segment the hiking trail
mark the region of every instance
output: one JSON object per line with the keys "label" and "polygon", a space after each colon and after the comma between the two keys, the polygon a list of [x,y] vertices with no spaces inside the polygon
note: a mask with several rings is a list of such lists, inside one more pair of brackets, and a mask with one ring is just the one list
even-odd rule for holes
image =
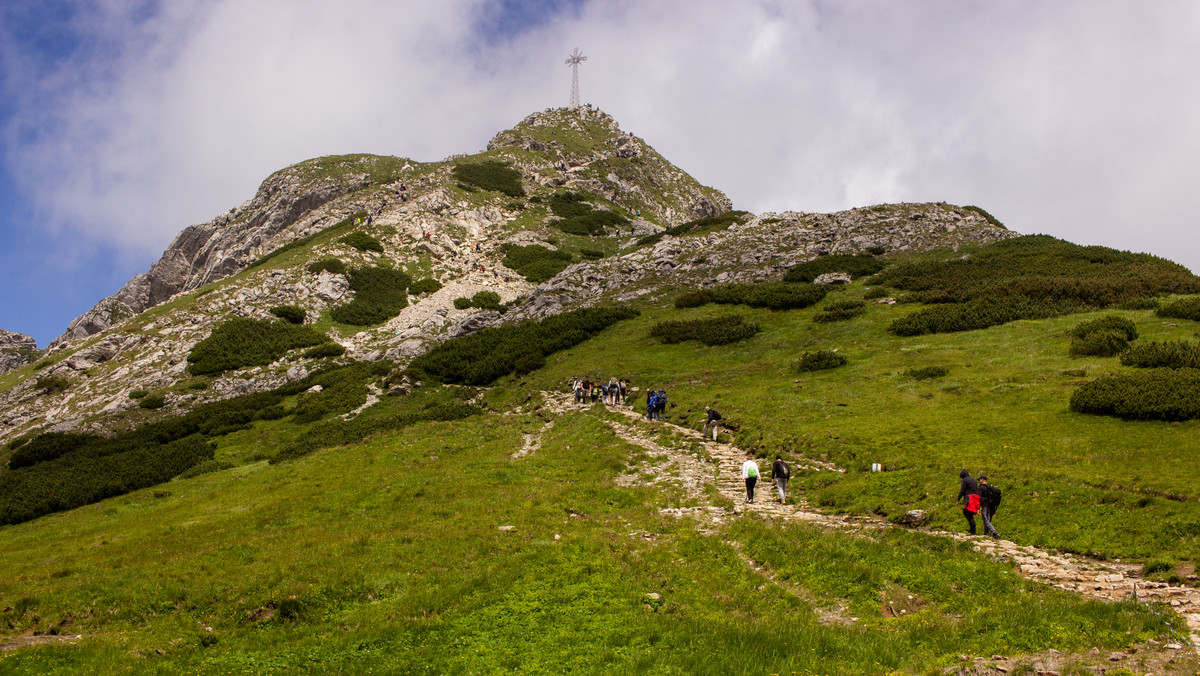
{"label": "hiking trail", "polygon": [[[811,508],[802,492],[789,490],[788,498],[797,504],[780,504],[767,467],[761,468],[754,504],[746,503],[741,467],[747,453],[730,443],[717,442],[692,429],[663,421],[648,421],[636,408],[623,405],[605,405],[606,410],[630,417],[630,425],[606,420],[618,438],[644,449],[651,455],[668,458],[668,464],[654,473],[648,484],[677,481],[691,498],[704,496],[706,484],[714,484],[720,495],[734,503],[732,510],[715,505],[687,508],[668,508],[661,511],[677,516],[697,516],[702,532],[713,532],[724,521],[750,512],[785,520],[801,521],[832,529],[861,532],[866,530],[899,527],[878,516],[824,514]],[[1167,645],[1168,649],[1187,649],[1187,642],[1200,655],[1200,589],[1144,580],[1141,564],[1102,561],[1074,555],[1056,553],[1006,540],[921,527],[920,531],[968,543],[977,551],[1012,562],[1021,576],[1087,597],[1112,602],[1137,598],[1144,602],[1162,602],[1185,617],[1191,634]],[[640,428],[652,427],[701,443],[708,458],[701,459],[685,448],[671,448],[660,444]],[[572,393],[542,392],[544,407],[557,414],[586,411],[596,404],[574,404]],[[829,463],[799,458],[792,463],[793,469],[814,469],[820,471],[845,471]],[[628,485],[639,482],[641,475],[624,475],[620,481]],[[668,469],[678,468],[678,478]]]}

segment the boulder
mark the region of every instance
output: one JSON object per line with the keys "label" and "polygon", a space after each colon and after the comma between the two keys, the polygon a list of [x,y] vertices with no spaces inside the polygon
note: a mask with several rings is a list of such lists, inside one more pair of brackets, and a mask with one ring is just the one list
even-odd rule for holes
{"label": "boulder", "polygon": [[922,527],[927,521],[928,517],[926,511],[917,509],[919,510],[912,510],[904,514],[898,521],[899,525],[910,527]]}
{"label": "boulder", "polygon": [[845,284],[851,283],[852,279],[850,274],[843,272],[832,272],[819,275],[814,279],[814,283],[826,285]]}

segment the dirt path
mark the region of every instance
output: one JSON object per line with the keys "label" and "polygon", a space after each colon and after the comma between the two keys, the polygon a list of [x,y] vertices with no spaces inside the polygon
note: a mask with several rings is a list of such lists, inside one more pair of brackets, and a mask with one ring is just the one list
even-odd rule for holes
{"label": "dirt path", "polygon": [[[858,531],[896,527],[881,517],[824,514],[810,507],[803,495],[789,494],[796,504],[780,504],[774,487],[764,471],[757,487],[754,504],[747,504],[741,472],[746,453],[732,444],[715,442],[696,431],[666,422],[648,422],[636,409],[625,406],[609,406],[608,410],[628,416],[630,424],[610,423],[615,433],[625,441],[643,448],[652,455],[668,458],[669,467],[678,471],[656,471],[656,481],[679,480],[690,497],[703,495],[705,482],[714,482],[721,496],[734,502],[733,514],[758,513],[776,518],[807,522],[828,528]],[[970,543],[975,550],[1013,563],[1022,576],[1088,597],[1108,601],[1126,600],[1135,596],[1144,602],[1163,602],[1187,619],[1190,636],[1180,636],[1170,645],[1185,650],[1189,643],[1200,655],[1200,589],[1143,580],[1141,564],[1105,562],[1083,557],[1055,553],[1001,539],[978,537],[935,529],[922,529],[929,533]],[[709,458],[702,460],[685,450],[665,447],[654,440],[653,427],[668,430],[703,445]],[[680,515],[687,513],[700,517],[702,530],[714,528],[730,516],[727,510],[712,506],[667,510]],[[591,406],[574,404],[572,395],[544,391],[546,408],[558,413],[583,410]],[[828,463],[805,461],[800,467],[822,471],[843,471]]]}

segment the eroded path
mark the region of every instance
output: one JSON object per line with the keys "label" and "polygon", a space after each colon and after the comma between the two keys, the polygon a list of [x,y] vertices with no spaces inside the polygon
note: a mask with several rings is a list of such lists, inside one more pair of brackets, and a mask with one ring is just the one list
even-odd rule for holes
{"label": "eroded path", "polygon": [[[621,439],[646,450],[649,455],[666,459],[666,471],[657,471],[650,482],[677,481],[689,497],[701,497],[712,483],[721,496],[733,502],[733,509],[712,505],[664,510],[678,516],[696,516],[703,531],[713,530],[725,520],[746,513],[756,513],[775,518],[805,522],[832,529],[860,531],[896,527],[881,517],[825,514],[810,507],[803,495],[789,495],[797,504],[780,504],[774,488],[765,471],[760,479],[753,504],[747,504],[740,468],[747,454],[732,444],[713,442],[698,431],[665,422],[647,422],[639,411],[624,405],[606,407],[628,418],[628,422],[607,421]],[[1144,580],[1140,564],[1116,563],[1051,552],[1006,541],[934,529],[921,529],[929,533],[970,543],[975,550],[1013,563],[1022,576],[1088,597],[1108,601],[1128,600],[1135,597],[1146,602],[1160,602],[1170,606],[1187,620],[1191,636],[1180,636],[1167,649],[1188,649],[1188,642],[1200,654],[1200,589]],[[590,408],[591,404],[575,404],[571,394],[543,392],[545,407],[558,414]],[[667,446],[655,441],[655,430],[666,430],[703,447],[702,458],[685,448]],[[823,471],[843,471],[828,463],[804,461],[798,467]],[[623,479],[631,484],[640,478],[635,475]]]}

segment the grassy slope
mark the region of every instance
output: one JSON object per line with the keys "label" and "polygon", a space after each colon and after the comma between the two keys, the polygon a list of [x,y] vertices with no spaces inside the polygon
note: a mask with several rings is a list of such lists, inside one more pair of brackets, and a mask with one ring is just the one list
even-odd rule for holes
{"label": "grassy slope", "polygon": [[[615,486],[611,479],[641,451],[622,443],[596,417],[574,413],[544,433],[542,450],[516,461],[508,456],[544,424],[536,416],[487,416],[453,424],[429,424],[279,465],[255,464],[184,480],[0,531],[6,544],[0,556],[0,617],[12,634],[27,628],[86,634],[76,646],[40,646],[0,654],[4,673],[306,671],[325,672],[649,671],[659,673],[874,673],[951,664],[958,654],[1117,647],[1163,634],[1164,622],[1141,607],[1090,602],[1020,580],[1009,569],[945,540],[899,531],[872,540],[741,520],[721,534],[701,536],[689,522],[663,518],[657,507],[687,503],[681,496]],[[788,579],[786,588],[774,585],[739,559],[730,539]],[[819,625],[813,609],[841,604],[860,620],[843,625]],[[884,619],[880,602],[912,596],[910,615]],[[648,591],[662,594],[652,611],[645,602]]]}
{"label": "grassy slope", "polygon": [[[667,419],[698,428],[705,404],[712,404],[739,429],[735,434],[739,445],[757,448],[763,455],[781,452],[827,458],[851,470],[844,475],[823,474],[797,477],[814,503],[844,511],[884,513],[895,517],[914,507],[931,510],[935,525],[959,530],[964,524],[955,503],[960,468],[987,473],[1006,495],[996,523],[1003,534],[1018,542],[1106,556],[1190,560],[1200,559],[1200,466],[1196,437],[1200,423],[1130,422],[1071,413],[1067,402],[1076,385],[1097,374],[1125,369],[1114,359],[1068,357],[1065,331],[1094,314],[1016,323],[980,331],[899,339],[885,331],[890,322],[913,308],[869,303],[867,315],[847,322],[816,324],[810,319],[821,307],[781,313],[710,305],[694,309],[655,308],[568,353],[557,355],[526,385],[541,388],[560,387],[573,373],[629,377],[635,386],[667,387],[674,405]],[[694,343],[659,346],[646,337],[653,323],[667,319],[706,317],[728,313],[741,313],[761,323],[764,331],[750,341],[713,349]],[[1161,320],[1148,311],[1126,311],[1146,340],[1193,338],[1198,326],[1186,321]],[[804,350],[838,348],[851,362],[838,370],[800,374],[789,366]],[[905,370],[932,365],[947,365],[951,373],[941,380],[917,381],[904,375]],[[897,470],[876,475],[860,471],[876,461]],[[862,297],[856,285],[828,300]],[[1087,376],[1068,373],[1087,368]]]}

